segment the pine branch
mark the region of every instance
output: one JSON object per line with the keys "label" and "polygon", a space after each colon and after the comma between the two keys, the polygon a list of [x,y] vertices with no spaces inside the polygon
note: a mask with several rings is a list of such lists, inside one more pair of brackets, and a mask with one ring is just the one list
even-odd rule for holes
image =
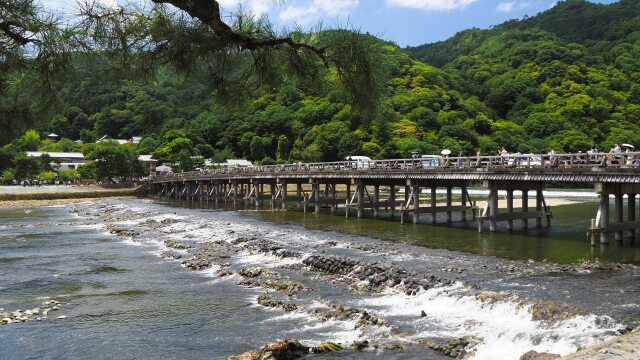
{"label": "pine branch", "polygon": [[244,49],[251,51],[262,49],[278,47],[284,45],[296,50],[307,51],[313,53],[322,59],[326,66],[328,63],[324,48],[318,48],[308,44],[297,42],[292,37],[272,38],[261,39],[250,35],[241,33],[235,31],[222,20],[218,1],[212,0],[202,0],[198,1],[188,0],[151,0],[157,4],[168,3],[180,9],[190,15],[190,16],[199,20],[213,30],[216,35],[229,44],[234,44]]}
{"label": "pine branch", "polygon": [[29,43],[35,42],[38,40],[25,37],[19,32],[15,31],[14,28],[20,28],[24,30],[24,26],[14,21],[4,21],[0,23],[0,30],[8,37],[21,47]]}

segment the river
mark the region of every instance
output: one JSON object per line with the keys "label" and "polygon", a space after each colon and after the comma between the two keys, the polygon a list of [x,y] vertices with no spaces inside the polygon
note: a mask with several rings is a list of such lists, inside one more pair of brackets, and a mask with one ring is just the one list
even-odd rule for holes
{"label": "river", "polygon": [[[554,227],[537,230],[479,234],[473,225],[456,222],[452,226],[402,225],[393,220],[351,219],[336,216],[307,214],[297,211],[231,211],[194,203],[169,203],[136,199],[110,199],[51,207],[0,209],[0,307],[4,312],[47,307],[50,300],[59,301],[59,309],[23,322],[0,326],[0,359],[109,359],[113,358],[222,359],[279,339],[294,338],[312,346],[326,340],[347,344],[366,339],[372,345],[363,352],[348,350],[311,356],[321,359],[449,359],[428,345],[462,338],[468,359],[515,359],[529,350],[566,354],[611,337],[640,320],[639,246],[630,244],[591,248],[584,236],[583,216],[594,209],[593,203],[554,207]],[[599,267],[584,261],[596,259],[619,262],[618,266]],[[194,256],[204,260],[199,271],[186,261]],[[327,260],[339,259],[339,266],[320,268]],[[375,280],[383,272],[394,275],[380,283]],[[262,272],[255,276],[242,271],[257,268]],[[405,350],[384,350],[399,343]],[[399,273],[403,282],[391,279]]]}

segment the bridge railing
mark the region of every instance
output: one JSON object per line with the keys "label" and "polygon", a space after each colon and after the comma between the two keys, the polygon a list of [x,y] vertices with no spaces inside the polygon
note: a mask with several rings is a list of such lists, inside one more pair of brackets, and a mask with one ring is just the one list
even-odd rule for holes
{"label": "bridge railing", "polygon": [[640,152],[625,152],[623,153],[584,153],[562,154],[511,154],[507,155],[447,157],[432,156],[421,158],[374,160],[368,161],[347,161],[287,164],[224,168],[187,172],[175,173],[154,177],[154,181],[165,180],[185,180],[201,178],[208,175],[254,175],[280,173],[312,173],[349,172],[395,172],[456,171],[473,168],[479,171],[485,170],[490,171],[513,169],[528,170],[550,168],[584,170],[589,170],[595,167],[602,168],[609,168],[610,170],[631,168],[640,170]]}

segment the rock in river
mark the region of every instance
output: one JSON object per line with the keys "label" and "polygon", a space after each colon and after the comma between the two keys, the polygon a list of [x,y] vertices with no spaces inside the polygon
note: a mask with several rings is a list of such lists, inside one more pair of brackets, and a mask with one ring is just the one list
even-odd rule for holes
{"label": "rock in river", "polygon": [[265,345],[259,349],[246,352],[240,355],[228,357],[228,360],[260,360],[264,359],[283,360],[290,360],[299,359],[309,354],[310,348],[295,340],[288,339]]}

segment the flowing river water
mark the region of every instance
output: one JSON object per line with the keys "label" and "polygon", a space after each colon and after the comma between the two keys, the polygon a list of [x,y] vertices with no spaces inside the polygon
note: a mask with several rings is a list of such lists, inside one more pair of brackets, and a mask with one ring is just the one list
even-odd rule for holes
{"label": "flowing river water", "polygon": [[[24,322],[0,326],[0,359],[129,359],[152,358],[175,359],[223,359],[280,339],[295,338],[311,346],[326,341],[349,344],[367,339],[370,345],[361,352],[349,349],[310,356],[320,359],[446,359],[441,345],[458,344],[454,354],[475,359],[515,359],[529,350],[566,354],[624,332],[640,320],[640,251],[637,243],[591,248],[583,233],[596,206],[592,203],[554,207],[554,227],[537,230],[478,234],[475,223],[455,222],[452,226],[402,225],[395,221],[308,214],[297,211],[231,211],[197,203],[169,203],[138,199],[110,199],[51,207],[0,209],[0,313],[39,308],[40,314]],[[51,299],[60,304],[52,310]],[[391,350],[401,344],[404,350]]]}

